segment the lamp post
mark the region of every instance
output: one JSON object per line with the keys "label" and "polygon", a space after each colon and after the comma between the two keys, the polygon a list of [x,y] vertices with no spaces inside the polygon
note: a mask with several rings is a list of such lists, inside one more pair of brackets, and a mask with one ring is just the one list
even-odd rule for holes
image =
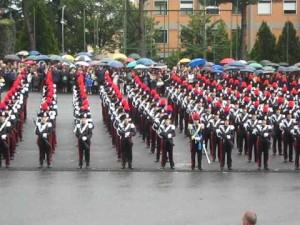
{"label": "lamp post", "polygon": [[61,39],[62,43],[62,52],[64,55],[64,23],[65,25],[64,16],[64,11],[66,6],[65,5],[62,7],[62,11],[61,26],[62,24],[61,31],[61,35],[62,41]]}

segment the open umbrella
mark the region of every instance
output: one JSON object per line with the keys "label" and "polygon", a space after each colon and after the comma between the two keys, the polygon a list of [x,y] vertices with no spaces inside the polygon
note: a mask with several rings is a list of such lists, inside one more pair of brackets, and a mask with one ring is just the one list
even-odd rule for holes
{"label": "open umbrella", "polygon": [[76,61],[83,61],[87,62],[92,61],[90,57],[86,55],[80,55],[76,57],[75,60]]}
{"label": "open umbrella", "polygon": [[166,65],[162,63],[158,63],[152,66],[154,67],[151,68],[157,69],[166,70],[167,69],[167,65]]}
{"label": "open umbrella", "polygon": [[248,65],[252,63],[257,63],[257,61],[253,60],[249,60],[247,63]]}
{"label": "open umbrella", "polygon": [[100,66],[107,66],[108,65],[111,60],[112,62],[112,59],[106,58],[101,60],[100,61]]}
{"label": "open umbrella", "polygon": [[261,69],[264,71],[273,72],[275,72],[275,68],[270,66],[265,66]]}
{"label": "open umbrella", "polygon": [[136,53],[131,53],[128,57],[132,58],[136,60],[140,59],[142,57],[138,54]]}
{"label": "open umbrella", "polygon": [[131,58],[127,58],[125,61],[125,63],[129,63],[135,61],[135,59]]}
{"label": "open umbrella", "polygon": [[239,61],[235,61],[233,62],[228,64],[228,66],[241,67],[245,67],[245,64]]}
{"label": "open umbrella", "polygon": [[74,62],[75,58],[73,56],[69,55],[64,55],[63,54],[62,59],[69,62]]}
{"label": "open umbrella", "polygon": [[288,72],[300,72],[300,68],[295,66],[292,66],[288,67],[287,73]]}
{"label": "open umbrella", "polygon": [[134,69],[137,70],[143,70],[148,69],[148,67],[142,64],[139,64],[135,66]]}
{"label": "open umbrella", "polygon": [[40,52],[36,51],[31,51],[30,50],[29,55],[34,55],[35,56],[40,55]]}
{"label": "open umbrella", "polygon": [[245,60],[238,60],[238,62],[243,63],[241,64],[247,65],[247,61]]}
{"label": "open umbrella", "polygon": [[46,55],[37,55],[36,57],[36,61],[47,61],[51,59]]}
{"label": "open umbrella", "polygon": [[13,54],[8,54],[10,55],[6,55],[4,58],[5,60],[12,61],[20,61],[21,60],[17,55]]}
{"label": "open umbrella", "polygon": [[300,67],[300,61],[299,63],[297,63],[293,66]]}
{"label": "open umbrella", "polygon": [[232,58],[225,58],[221,60],[220,63],[220,64],[225,65],[226,64],[233,63],[235,60]]}
{"label": "open umbrella", "polygon": [[51,61],[59,61],[57,62],[63,61],[63,58],[61,56],[57,55],[49,55],[50,62]]}
{"label": "open umbrella", "polygon": [[201,58],[196,58],[192,60],[191,60],[189,64],[188,65],[193,68],[198,66],[201,67],[205,65],[206,64],[206,60]]}
{"label": "open umbrella", "polygon": [[128,63],[126,67],[129,68],[133,68],[137,65],[137,61],[133,61],[133,62]]}
{"label": "open umbrella", "polygon": [[78,66],[82,66],[89,67],[90,66],[88,62],[83,61],[79,61],[74,64]]}
{"label": "open umbrella", "polygon": [[150,66],[155,64],[155,63],[152,59],[146,58],[139,58],[141,59],[137,60],[137,64],[141,64],[146,66]]}
{"label": "open umbrella", "polygon": [[187,58],[183,58],[179,60],[178,64],[186,64],[190,62],[191,60]]}
{"label": "open umbrella", "polygon": [[224,71],[238,71],[241,69],[239,67],[229,66],[224,66]]}
{"label": "open umbrella", "polygon": [[92,57],[92,54],[89,52],[80,52],[76,54],[76,58],[78,56],[85,56]]}
{"label": "open umbrella", "polygon": [[218,70],[223,71],[224,69],[224,67],[220,65],[213,65],[211,68],[214,70]]}
{"label": "open umbrella", "polygon": [[37,56],[35,55],[29,55],[26,59],[26,60],[30,60],[37,61]]}
{"label": "open umbrella", "polygon": [[127,58],[128,57],[124,54],[120,53],[116,53],[112,55],[112,59],[116,60],[120,60],[125,61]]}
{"label": "open umbrella", "polygon": [[288,67],[290,65],[288,63],[284,62],[280,62],[279,65],[281,66]]}
{"label": "open umbrella", "polygon": [[24,50],[17,52],[16,55],[25,57],[29,55],[29,52]]}
{"label": "open umbrella", "polygon": [[109,67],[116,68],[123,68],[124,67],[123,63],[122,63],[119,61],[115,60],[111,60],[108,64]]}
{"label": "open umbrella", "polygon": [[261,60],[260,63],[261,65],[266,66],[272,62],[269,60]]}
{"label": "open umbrella", "polygon": [[247,73],[251,73],[255,72],[255,68],[247,66],[241,69],[240,70],[241,73],[244,73],[242,72]]}
{"label": "open umbrella", "polygon": [[256,69],[262,69],[263,67],[261,64],[257,63],[250,63],[252,64],[247,65]]}

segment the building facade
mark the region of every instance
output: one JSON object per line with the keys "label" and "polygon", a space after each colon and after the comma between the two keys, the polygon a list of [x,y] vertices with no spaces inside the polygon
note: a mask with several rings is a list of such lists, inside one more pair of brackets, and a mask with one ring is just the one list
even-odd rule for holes
{"label": "building facade", "polygon": [[[221,19],[225,22],[229,35],[236,31],[240,24],[241,18],[240,13],[239,0],[233,0],[232,3],[217,5],[215,0],[147,0],[145,4],[145,11],[149,16],[153,17],[156,23],[156,28],[159,33],[156,43],[159,49],[159,53],[161,57],[166,57],[173,52],[181,49],[180,34],[182,26],[187,25],[190,19],[190,15],[198,11],[203,10],[210,16],[212,22]],[[247,7],[247,49],[251,50],[255,42],[257,32],[260,26],[263,21],[267,22],[275,36],[278,38],[286,21],[291,21],[294,25],[297,31],[297,33],[300,37],[300,0],[258,0],[258,3]]]}

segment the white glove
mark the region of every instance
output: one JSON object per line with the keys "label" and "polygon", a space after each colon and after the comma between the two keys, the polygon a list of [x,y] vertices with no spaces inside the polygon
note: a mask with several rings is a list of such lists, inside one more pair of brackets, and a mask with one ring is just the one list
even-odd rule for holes
{"label": "white glove", "polygon": [[86,141],[87,139],[86,135],[85,137],[84,135],[82,138],[83,141]]}
{"label": "white glove", "polygon": [[269,136],[268,133],[263,133],[265,134],[262,136],[267,137]]}
{"label": "white glove", "polygon": [[200,141],[200,137],[196,137],[195,139],[196,141]]}
{"label": "white glove", "polygon": [[47,138],[47,133],[43,133],[42,137],[43,135],[43,138]]}
{"label": "white glove", "polygon": [[228,140],[229,139],[232,137],[229,135],[226,136]]}
{"label": "white glove", "polygon": [[2,140],[5,140],[7,136],[8,135],[5,134],[1,135]]}
{"label": "white glove", "polygon": [[129,137],[130,136],[130,132],[126,132],[125,134],[125,138]]}
{"label": "white glove", "polygon": [[168,134],[167,136],[168,138],[172,138],[172,134]]}

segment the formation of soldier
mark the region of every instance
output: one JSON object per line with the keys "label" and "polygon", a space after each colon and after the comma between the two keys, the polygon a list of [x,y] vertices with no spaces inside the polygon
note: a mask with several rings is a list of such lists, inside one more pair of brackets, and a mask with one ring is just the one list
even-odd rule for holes
{"label": "formation of soldier", "polygon": [[12,86],[3,99],[0,104],[0,168],[2,165],[2,160],[6,161],[5,162],[5,166],[8,167],[10,166],[10,161],[14,159],[17,143],[23,140],[22,139],[23,125],[27,117],[27,102],[29,87],[26,70],[22,70],[19,75],[13,83]]}

